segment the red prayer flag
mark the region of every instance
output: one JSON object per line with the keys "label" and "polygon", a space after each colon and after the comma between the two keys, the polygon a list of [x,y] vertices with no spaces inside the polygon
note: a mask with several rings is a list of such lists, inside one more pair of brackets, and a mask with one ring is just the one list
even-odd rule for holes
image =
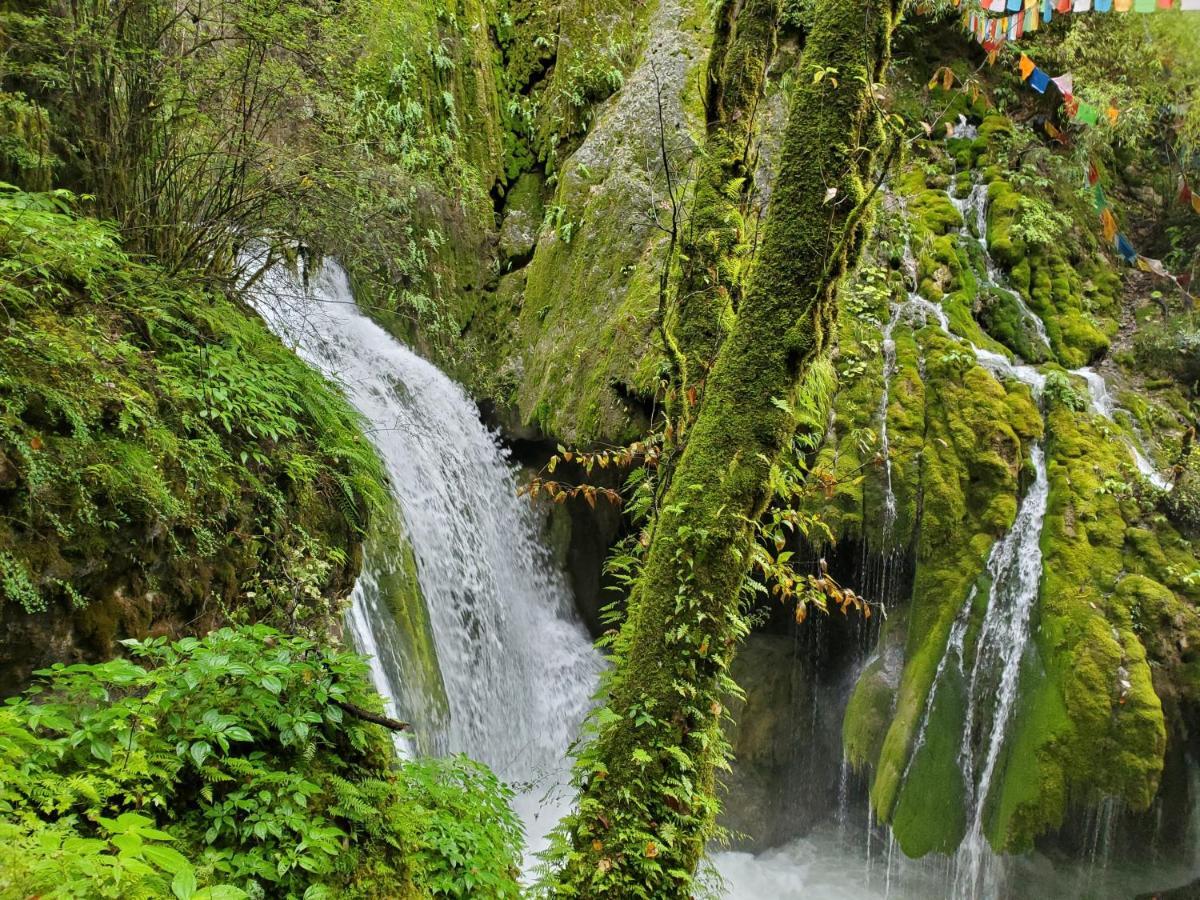
{"label": "red prayer flag", "polygon": [[1099,174],[1098,169],[1095,163],[1091,162],[1089,165],[1087,176],[1088,184],[1093,187],[1097,182],[1099,178]]}

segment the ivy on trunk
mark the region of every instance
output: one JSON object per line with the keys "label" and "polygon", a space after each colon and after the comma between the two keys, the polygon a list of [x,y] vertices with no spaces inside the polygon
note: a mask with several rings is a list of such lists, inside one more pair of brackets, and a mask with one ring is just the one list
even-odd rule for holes
{"label": "ivy on trunk", "polygon": [[594,719],[595,734],[577,760],[578,806],[565,822],[558,870],[550,876],[555,896],[687,897],[706,844],[716,831],[716,774],[729,756],[721,731],[722,698],[734,688],[727,672],[745,625],[739,612],[740,588],[748,566],[753,523],[767,502],[769,469],[793,439],[796,424],[785,403],[830,341],[836,316],[835,290],[860,250],[869,188],[866,181],[884,132],[874,92],[889,58],[891,35],[901,15],[902,0],[819,0],[814,7],[793,95],[759,258],[731,331],[716,355],[691,431],[664,495],[641,576],[630,600],[628,616],[614,644],[614,666],[606,686],[606,703]]}

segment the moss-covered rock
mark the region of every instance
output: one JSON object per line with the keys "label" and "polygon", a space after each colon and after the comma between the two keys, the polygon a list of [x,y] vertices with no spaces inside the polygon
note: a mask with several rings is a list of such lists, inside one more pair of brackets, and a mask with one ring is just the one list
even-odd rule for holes
{"label": "moss-covered rock", "polygon": [[517,340],[521,378],[515,398],[523,416],[566,441],[585,444],[601,438],[614,442],[632,439],[646,426],[637,404],[652,394],[662,371],[662,355],[654,340],[654,321],[659,302],[659,278],[669,240],[653,219],[670,215],[659,143],[658,97],[661,89],[665,133],[672,136],[672,166],[680,166],[691,151],[689,145],[704,123],[683,101],[704,61],[701,7],[659,0],[648,27],[654,37],[629,75],[625,88],[600,109],[594,126],[576,152],[564,163],[535,254],[529,265]]}

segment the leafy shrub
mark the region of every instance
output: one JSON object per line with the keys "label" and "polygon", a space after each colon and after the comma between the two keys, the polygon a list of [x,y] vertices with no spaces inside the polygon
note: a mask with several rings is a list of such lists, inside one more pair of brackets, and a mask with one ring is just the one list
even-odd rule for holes
{"label": "leafy shrub", "polygon": [[378,710],[380,700],[368,690],[362,659],[260,626],[216,631],[203,639],[127,641],[131,657],[96,665],[58,665],[39,673],[45,681],[0,709],[0,873],[0,896],[174,896],[188,898],[366,896],[515,896],[521,830],[506,802],[511,795],[486,769],[464,758],[397,762],[385,730],[358,717],[358,709]]}
{"label": "leafy shrub", "polygon": [[1149,369],[1172,377],[1185,384],[1193,385],[1200,383],[1200,330],[1193,315],[1174,316],[1170,321],[1150,324],[1140,329],[1135,339],[1135,352],[1138,362]]}
{"label": "leafy shrub", "polygon": [[1063,406],[1074,411],[1082,411],[1088,407],[1088,400],[1076,389],[1067,375],[1061,371],[1056,371],[1047,372],[1044,389],[1044,395],[1048,403],[1052,405]]}
{"label": "leafy shrub", "polygon": [[[35,610],[51,600],[88,595],[95,583],[72,583],[72,569],[104,569],[91,562],[128,548],[128,555],[148,570],[156,557],[192,567],[242,559],[234,574],[257,566],[278,571],[286,559],[280,538],[299,523],[330,546],[345,546],[384,494],[378,462],[345,400],[270,334],[262,322],[226,297],[154,267],[138,264],[123,252],[110,226],[74,213],[74,198],[65,192],[30,194],[0,185],[0,377],[0,483],[4,485],[0,531],[0,598]],[[188,572],[175,572],[177,581],[189,582]],[[165,581],[173,573],[146,572]]]}

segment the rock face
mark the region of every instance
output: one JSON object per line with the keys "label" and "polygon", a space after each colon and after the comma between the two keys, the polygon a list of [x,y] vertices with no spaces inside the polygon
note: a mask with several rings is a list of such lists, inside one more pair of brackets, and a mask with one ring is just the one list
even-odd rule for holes
{"label": "rock face", "polygon": [[527,271],[516,351],[523,375],[515,394],[522,414],[565,441],[584,444],[600,438],[615,442],[635,437],[648,425],[637,404],[651,393],[659,371],[659,356],[651,340],[653,318],[658,305],[658,285],[672,212],[663,158],[664,147],[676,180],[686,167],[702,117],[695,101],[694,87],[704,61],[703,7],[676,0],[658,0],[649,15],[644,48],[621,90],[598,110],[595,122],[581,145],[563,164],[554,196],[546,204],[550,213]]}
{"label": "rock face", "polygon": [[[809,507],[828,523],[848,564],[843,582],[893,607],[841,721],[832,722],[851,764],[869,780],[876,816],[894,826],[901,848],[915,855],[956,848],[971,820],[958,755],[967,711],[951,687],[936,702],[934,686],[958,617],[968,618],[963,653],[973,654],[986,607],[988,556],[1012,525],[1033,477],[1033,447],[1046,453],[1048,503],[1040,545],[1043,573],[1020,669],[1019,692],[982,816],[987,839],[997,849],[1022,850],[1061,827],[1070,809],[1120,797],[1130,820],[1157,801],[1165,760],[1190,745],[1200,694],[1196,657],[1200,567],[1179,494],[1164,499],[1135,474],[1179,450],[1190,407],[1178,384],[1161,379],[1152,391],[1129,350],[1128,325],[1138,310],[1095,232],[1094,212],[1062,177],[1031,178],[1012,149],[1039,138],[962,94],[943,98],[946,122],[965,115],[973,125],[943,140],[943,121],[890,179],[866,262],[841,300],[836,396],[826,439],[808,460],[817,476]],[[553,146],[541,145],[496,188],[495,242],[499,274],[462,304],[465,334],[478,354],[454,371],[503,412],[507,430],[522,439],[577,445],[627,442],[648,432],[664,361],[657,342],[658,286],[671,208],[663,164],[664,149],[674,171],[684,171],[705,127],[700,88],[711,37],[699,6],[660,0],[636,11],[609,97],[599,90]],[[778,641],[755,637],[738,674],[749,695],[737,734],[730,826],[755,836],[783,834],[771,784],[789,778],[786,747],[799,741],[783,720],[810,691]],[[561,515],[555,532],[592,628],[602,549],[621,526],[573,511]],[[567,59],[601,34],[611,7],[565,25],[557,52],[520,65],[519,36],[505,47],[505,64],[520,83],[561,100]],[[758,121],[754,174],[757,208],[770,200],[774,144],[802,29],[783,31]],[[1095,408],[1077,368],[1103,360],[1116,410]],[[896,103],[914,106],[925,82],[899,66]],[[1017,375],[1021,363],[1036,366],[1036,392]],[[941,733],[938,740],[918,740],[923,723]]]}

